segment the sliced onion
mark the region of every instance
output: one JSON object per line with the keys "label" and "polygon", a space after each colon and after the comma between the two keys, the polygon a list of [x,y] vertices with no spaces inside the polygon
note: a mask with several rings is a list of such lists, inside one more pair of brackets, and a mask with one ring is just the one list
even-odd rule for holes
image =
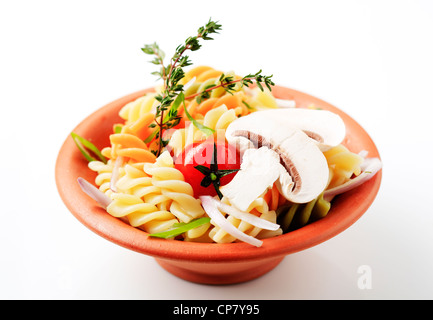
{"label": "sliced onion", "polygon": [[346,192],[355,188],[364,183],[373,177],[382,167],[382,162],[377,158],[367,158],[361,165],[361,170],[362,170],[361,174],[354,178],[339,186],[329,189],[324,192],[324,198],[326,201],[330,201],[337,195]]}
{"label": "sliced onion", "polygon": [[291,100],[275,98],[277,104],[279,108],[294,108],[296,107],[296,103],[295,100]]}
{"label": "sliced onion", "polygon": [[110,188],[113,192],[117,192],[117,189],[116,184],[119,178],[119,170],[121,166],[123,163],[123,158],[124,157],[121,156],[117,157],[112,171],[112,175],[110,181]]}
{"label": "sliced onion", "polygon": [[196,79],[195,75],[191,80],[190,80],[183,86],[183,90],[185,91],[191,87],[194,83]]}
{"label": "sliced onion", "polygon": [[111,203],[111,199],[105,194],[92,184],[90,183],[86,180],[80,177],[77,180],[82,190],[93,199],[98,202],[99,205],[105,209],[106,209],[109,204]]}
{"label": "sliced onion", "polygon": [[365,157],[366,159],[368,155],[368,151],[366,150],[362,150],[357,154],[360,156],[365,159]]}
{"label": "sliced onion", "polygon": [[236,218],[244,221],[252,225],[261,229],[270,230],[274,231],[279,229],[280,225],[276,224],[264,219],[250,213],[241,211],[234,207],[224,203],[216,199],[209,196],[218,208]]}
{"label": "sliced onion", "polygon": [[219,210],[213,198],[209,196],[201,196],[200,199],[202,201],[202,205],[204,209],[213,222],[223,230],[237,239],[250,244],[257,247],[261,246],[263,242],[255,238],[244,233],[228,222],[224,216]]}

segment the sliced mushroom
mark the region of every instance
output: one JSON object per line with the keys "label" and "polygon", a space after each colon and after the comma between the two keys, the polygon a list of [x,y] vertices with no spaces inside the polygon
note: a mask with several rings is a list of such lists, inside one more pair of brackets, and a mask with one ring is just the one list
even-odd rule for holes
{"label": "sliced mushroom", "polygon": [[[336,114],[326,110],[320,110],[297,108],[287,108],[285,109],[273,109],[255,112],[247,116],[240,119],[239,120],[250,122],[253,119],[262,123],[262,126],[267,124],[272,124],[273,128],[270,129],[280,130],[286,127],[297,128],[301,130],[317,143],[321,151],[325,151],[341,143],[346,135],[346,129],[343,120]],[[228,135],[233,134],[229,132]]]}
{"label": "sliced mushroom", "polygon": [[[281,194],[291,202],[300,203],[305,203],[314,199],[322,193],[328,183],[329,171],[327,161],[321,150],[340,142],[345,136],[341,137],[341,119],[333,116],[328,112],[304,109],[300,112],[290,112],[290,121],[286,110],[260,111],[233,121],[226,130],[226,138],[229,143],[236,145],[243,155],[241,169],[232,181],[221,192],[236,206],[242,206],[241,210],[245,210],[248,202],[261,194],[275,182]],[[256,149],[260,150],[264,147],[279,157],[278,161],[265,160],[269,162],[264,165],[264,159],[275,159],[268,155],[264,158],[265,152],[253,151],[249,149]],[[337,135],[332,135],[332,127],[337,128]],[[312,119],[308,128],[308,117]],[[323,124],[320,120],[329,122]],[[260,170],[262,175],[259,177]]]}
{"label": "sliced mushroom", "polygon": [[244,154],[242,160],[241,169],[234,177],[230,183],[222,187],[221,190],[222,194],[229,199],[232,204],[242,211],[248,211],[248,208],[252,202],[256,199],[266,190],[284,173],[285,169],[281,164],[279,155],[272,150],[266,147],[262,147],[258,149],[248,149]]}

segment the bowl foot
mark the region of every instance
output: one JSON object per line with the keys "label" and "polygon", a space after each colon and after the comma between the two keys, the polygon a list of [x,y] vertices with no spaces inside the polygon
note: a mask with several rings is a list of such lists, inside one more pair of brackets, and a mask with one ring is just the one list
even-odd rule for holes
{"label": "bowl foot", "polygon": [[158,264],[167,271],[176,276],[184,280],[201,284],[220,285],[234,284],[253,280],[267,273],[276,267],[285,257],[280,257],[256,261],[236,262],[225,262],[209,263],[189,261],[178,261],[155,258]]}

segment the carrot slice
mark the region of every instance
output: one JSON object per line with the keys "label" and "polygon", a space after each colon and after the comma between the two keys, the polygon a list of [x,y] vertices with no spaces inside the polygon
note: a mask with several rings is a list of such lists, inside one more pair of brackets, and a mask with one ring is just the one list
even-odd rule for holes
{"label": "carrot slice", "polygon": [[114,134],[110,135],[110,140],[112,144],[119,144],[123,146],[121,147],[128,148],[138,148],[147,149],[146,145],[141,139],[134,135],[125,133],[121,133],[119,134]]}
{"label": "carrot slice", "polygon": [[148,162],[153,163],[156,161],[156,157],[153,153],[148,150],[143,149],[139,148],[124,148],[126,149],[121,149],[117,151],[117,155],[130,158],[138,162]]}

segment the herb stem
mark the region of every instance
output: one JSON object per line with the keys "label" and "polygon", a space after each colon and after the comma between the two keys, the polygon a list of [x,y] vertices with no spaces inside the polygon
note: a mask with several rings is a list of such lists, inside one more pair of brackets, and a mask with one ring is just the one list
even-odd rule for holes
{"label": "herb stem", "polygon": [[270,91],[271,87],[275,84],[269,79],[273,76],[265,76],[261,75],[261,70],[255,74],[251,74],[244,77],[240,79],[234,80],[225,81],[229,77],[224,77],[224,74],[220,79],[220,84],[213,86],[211,86],[200,92],[198,92],[189,96],[185,97],[186,100],[194,98],[199,96],[205,98],[207,93],[213,90],[221,87],[225,89],[227,92],[231,92],[233,89],[233,85],[242,81],[242,85],[248,86],[253,83],[253,79],[259,88],[259,89],[263,91],[263,87],[261,83],[262,81]]}
{"label": "herb stem", "polygon": [[158,150],[157,155],[159,156],[161,153],[163,146],[163,137],[162,139],[163,133],[163,127],[164,111],[166,110],[162,109],[161,111],[160,122],[158,122],[155,120],[157,123],[159,127],[159,133],[158,140],[159,138],[158,146]]}
{"label": "herb stem", "polygon": [[[234,80],[226,83],[224,84],[221,83],[221,84],[210,87],[200,92],[198,92],[194,94],[190,95],[186,97],[185,96],[185,100],[193,99],[194,98],[198,96],[203,94],[204,93],[209,92],[215,89],[222,87],[224,87],[230,84],[234,84],[242,81],[245,79],[237,79],[239,80]],[[247,78],[250,79],[254,79],[252,78]]]}
{"label": "herb stem", "polygon": [[156,49],[154,49],[153,53],[157,58],[157,59],[162,67],[161,69],[161,73],[162,79],[165,83],[166,78],[166,74],[164,66],[163,58],[160,54]]}
{"label": "herb stem", "polygon": [[178,62],[180,58],[184,53],[187,50],[191,48],[191,45],[186,45],[182,51],[178,53],[176,60],[172,63],[170,67],[170,71],[167,79],[168,79],[166,86],[166,90],[168,86],[169,88],[169,82],[171,78],[172,72],[175,68],[175,67]]}

